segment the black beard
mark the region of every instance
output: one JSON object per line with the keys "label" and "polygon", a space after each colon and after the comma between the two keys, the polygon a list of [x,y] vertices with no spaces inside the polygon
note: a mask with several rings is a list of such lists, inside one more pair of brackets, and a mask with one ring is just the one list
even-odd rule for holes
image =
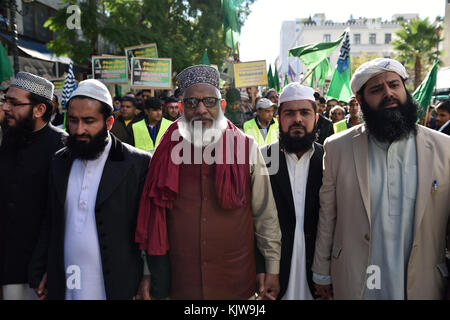
{"label": "black beard", "polygon": [[[313,143],[316,139],[316,125],[311,132],[307,132],[306,127],[301,124],[297,123],[292,124],[288,129],[286,133],[284,133],[280,121],[279,141],[281,149],[289,153],[294,153],[305,152],[311,149]],[[306,133],[303,137],[292,137],[289,133],[290,129],[294,127],[302,128]]]}
{"label": "black beard", "polygon": [[70,157],[74,159],[77,158],[83,160],[94,160],[98,158],[104,150],[108,142],[108,132],[105,124],[102,130],[98,133],[91,137],[91,142],[78,141],[76,138],[79,136],[70,134],[70,135],[63,138],[64,142],[68,149]]}
{"label": "black beard", "polygon": [[28,143],[33,132],[35,124],[35,120],[33,118],[33,108],[31,108],[29,112],[25,117],[21,119],[16,121],[16,126],[12,127],[8,126],[7,122],[6,115],[2,124],[3,134],[3,144],[15,147],[19,147],[24,145]]}
{"label": "black beard", "polygon": [[[407,137],[411,133],[416,134],[417,130],[416,124],[417,118],[417,106],[413,100],[411,95],[407,91],[407,100],[403,105],[396,99],[384,99],[376,109],[370,107],[365,100],[363,96],[362,98],[361,109],[363,114],[363,118],[365,122],[365,126],[369,134],[379,141],[391,143]],[[391,102],[393,100],[399,105],[393,108],[384,108],[383,106]]]}

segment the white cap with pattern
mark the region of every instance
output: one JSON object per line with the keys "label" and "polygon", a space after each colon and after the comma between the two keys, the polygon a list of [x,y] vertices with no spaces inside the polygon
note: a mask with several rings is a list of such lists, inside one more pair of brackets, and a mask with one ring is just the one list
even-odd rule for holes
{"label": "white cap with pattern", "polygon": [[54,85],[49,81],[43,78],[33,74],[26,72],[18,72],[14,79],[12,80],[11,87],[14,87],[30,92],[47,99],[52,100],[53,96],[54,89]]}
{"label": "white cap with pattern", "polygon": [[363,87],[366,82],[375,76],[385,72],[394,72],[398,74],[402,79],[407,80],[408,76],[407,72],[404,66],[399,62],[395,60],[387,58],[377,58],[361,65],[354,73],[350,83],[351,90],[354,95]]}

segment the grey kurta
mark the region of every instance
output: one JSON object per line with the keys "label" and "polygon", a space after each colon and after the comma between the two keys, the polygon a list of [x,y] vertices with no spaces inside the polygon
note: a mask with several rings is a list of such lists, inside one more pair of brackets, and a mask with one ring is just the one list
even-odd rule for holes
{"label": "grey kurta", "polygon": [[[416,140],[414,134],[409,137],[392,143],[382,143],[369,136],[369,168],[371,219],[371,239],[370,266],[378,267],[380,278],[379,286],[370,288],[366,285],[364,295],[364,299],[405,299],[405,295],[407,267],[413,242],[415,201],[417,189],[417,163]],[[369,277],[374,272],[370,271]]]}

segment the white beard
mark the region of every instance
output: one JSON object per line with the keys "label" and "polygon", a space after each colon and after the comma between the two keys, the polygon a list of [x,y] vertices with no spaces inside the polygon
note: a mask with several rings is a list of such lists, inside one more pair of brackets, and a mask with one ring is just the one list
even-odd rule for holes
{"label": "white beard", "polygon": [[178,123],[178,127],[180,135],[196,147],[199,148],[205,147],[213,143],[217,143],[217,142],[222,136],[228,125],[227,120],[222,110],[220,109],[217,120],[208,116],[208,119],[212,120],[212,125],[208,128],[203,128],[200,120],[199,122],[199,117],[195,117],[188,123],[185,117],[185,114],[182,115]]}

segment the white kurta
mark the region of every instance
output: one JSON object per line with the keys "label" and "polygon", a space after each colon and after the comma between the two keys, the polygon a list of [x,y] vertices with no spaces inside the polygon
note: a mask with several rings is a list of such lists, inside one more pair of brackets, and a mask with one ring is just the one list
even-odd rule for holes
{"label": "white kurta", "polygon": [[111,147],[111,138],[104,151],[97,159],[88,161],[75,159],[72,165],[68,183],[65,210],[66,223],[65,228],[64,259],[66,274],[66,300],[105,300],[106,296],[102,269],[102,265],[95,216],[95,206],[98,188],[106,161]]}
{"label": "white kurta", "polygon": [[285,153],[293,198],[296,216],[296,222],[290,272],[288,286],[285,294],[282,300],[313,300],[307,281],[306,266],[306,256],[304,230],[304,221],[305,201],[307,181],[309,170],[310,160],[314,152],[314,144],[311,149],[303,155],[300,159],[294,154]]}

